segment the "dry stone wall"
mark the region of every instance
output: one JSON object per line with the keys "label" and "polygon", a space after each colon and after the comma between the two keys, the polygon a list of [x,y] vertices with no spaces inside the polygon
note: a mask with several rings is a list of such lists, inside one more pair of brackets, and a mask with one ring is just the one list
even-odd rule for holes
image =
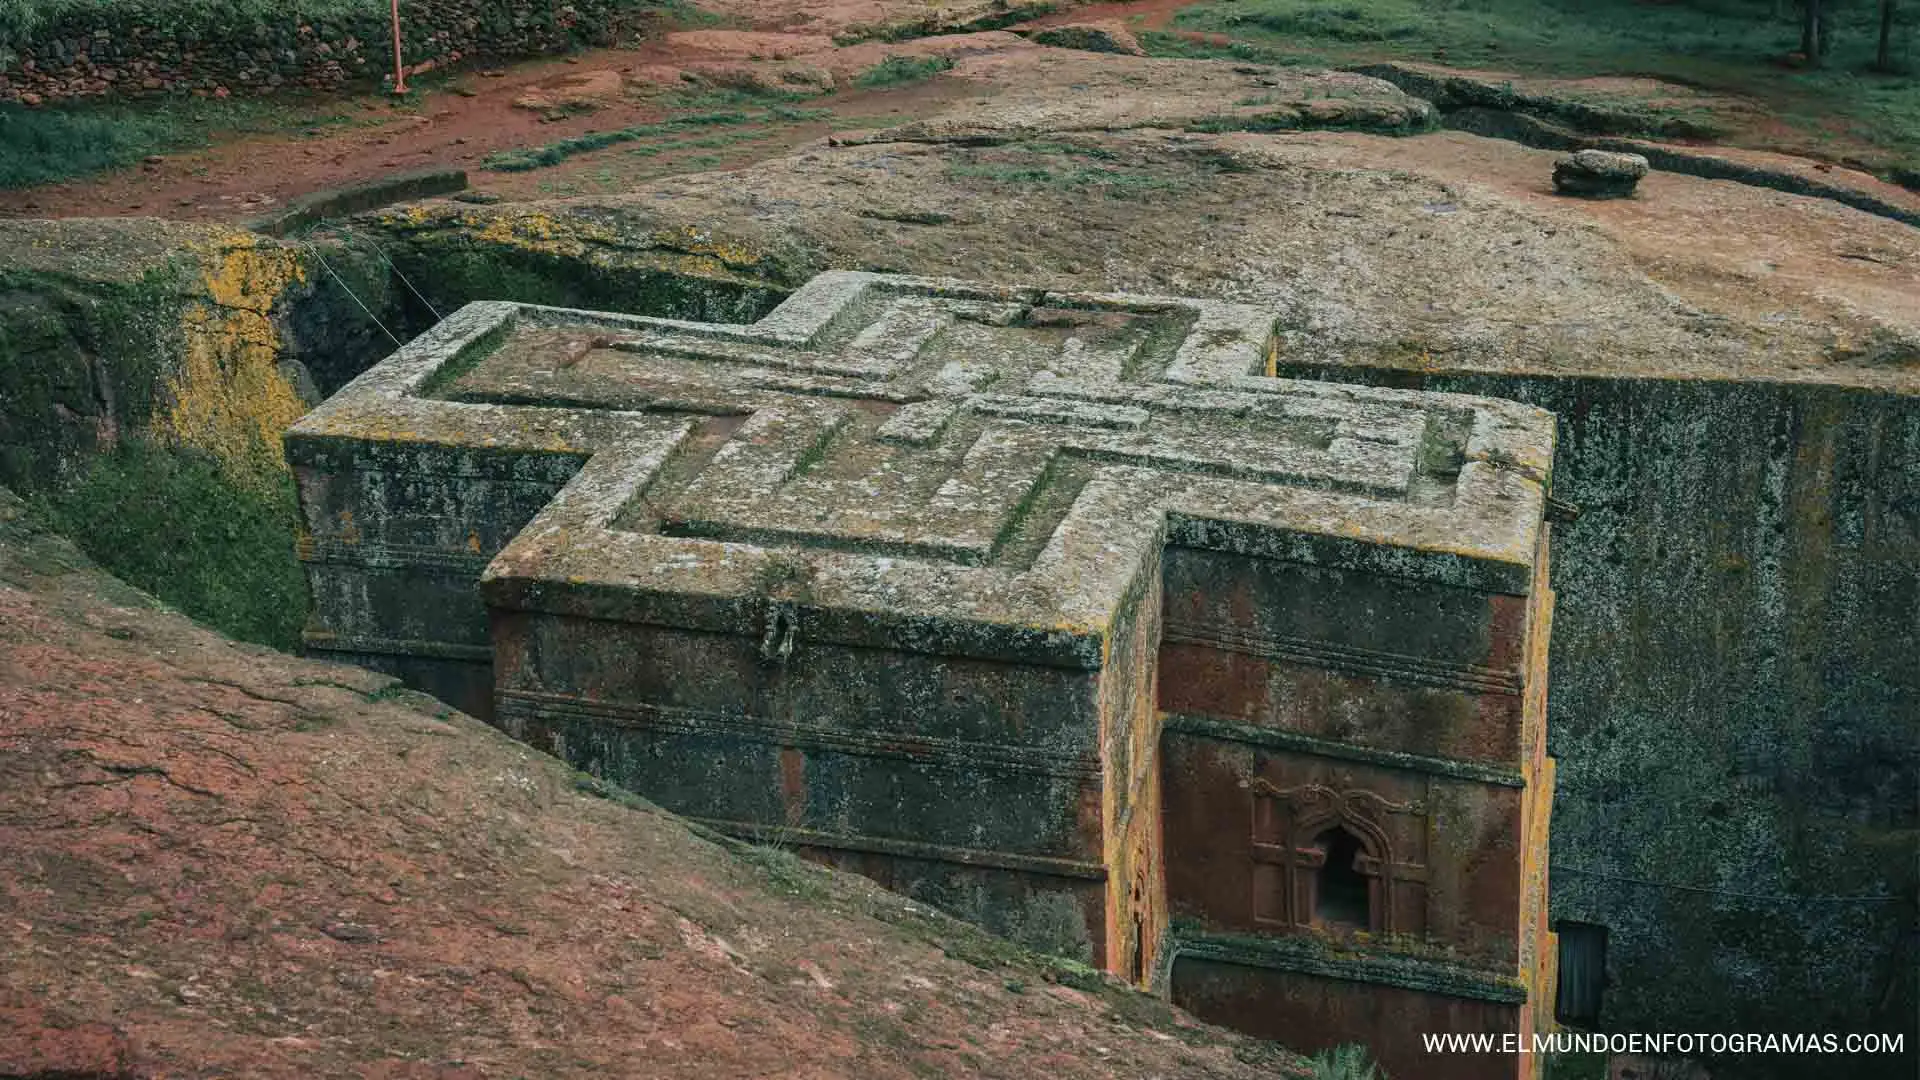
{"label": "dry stone wall", "polygon": [[[317,10],[307,5],[269,13],[232,3],[193,5],[139,3],[64,7],[32,26],[17,26],[0,19],[0,101],[34,106],[66,100],[182,94],[217,97],[290,88],[329,90],[391,73],[389,7],[374,0]],[[531,55],[611,40],[647,10],[629,0],[433,0],[402,5],[402,32],[410,74],[478,57]]]}

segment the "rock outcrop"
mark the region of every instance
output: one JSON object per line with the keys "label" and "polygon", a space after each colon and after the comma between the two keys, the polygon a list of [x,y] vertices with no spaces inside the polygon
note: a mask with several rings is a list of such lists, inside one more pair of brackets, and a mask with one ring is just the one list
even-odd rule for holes
{"label": "rock outcrop", "polygon": [[1146,56],[1146,51],[1131,31],[1118,21],[1109,20],[1081,23],[1071,23],[1048,27],[1031,34],[1031,40],[1038,44],[1094,52]]}
{"label": "rock outcrop", "polygon": [[435,1077],[632,1075],[637,1060],[649,1076],[781,1075],[1232,1078],[1304,1074],[1278,1049],[1203,1026],[1085,969],[1040,959],[857,879],[703,833],[378,675],[232,643],[92,568],[71,546],[39,529],[0,489],[0,869],[0,1076],[186,1075]]}
{"label": "rock outcrop", "polygon": [[1638,183],[1650,171],[1647,159],[1641,155],[1590,149],[1584,149],[1560,158],[1555,164],[1553,178],[1556,189],[1563,194],[1591,198],[1620,198],[1632,195]]}

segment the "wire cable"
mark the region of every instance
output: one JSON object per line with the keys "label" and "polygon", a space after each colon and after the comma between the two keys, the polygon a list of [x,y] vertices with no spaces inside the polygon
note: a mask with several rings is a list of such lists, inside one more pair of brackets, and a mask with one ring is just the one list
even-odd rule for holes
{"label": "wire cable", "polygon": [[1776,903],[1832,902],[1841,903],[1878,903],[1899,901],[1904,898],[1894,894],[1866,894],[1849,896],[1833,895],[1828,896],[1774,895],[1741,892],[1704,886],[1689,885],[1607,873],[1584,868],[1552,864],[1548,868],[1552,874],[1569,874],[1609,881],[1684,892]]}
{"label": "wire cable", "polygon": [[300,242],[307,248],[326,271],[361,309],[374,324],[399,348],[404,344],[381,321],[370,308],[334,270],[311,241],[304,240]]}

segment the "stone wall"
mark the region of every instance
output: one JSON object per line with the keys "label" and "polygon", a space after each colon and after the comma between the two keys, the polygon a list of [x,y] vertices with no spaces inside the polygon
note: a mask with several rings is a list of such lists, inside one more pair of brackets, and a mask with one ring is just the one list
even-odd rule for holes
{"label": "stone wall", "polygon": [[[278,433],[337,383],[341,370],[317,379],[307,363],[323,358],[345,370],[363,366],[380,353],[384,340],[309,249],[293,248],[242,230],[165,221],[77,221],[0,223],[0,432],[0,486],[12,487],[114,573],[236,637],[289,646],[305,615],[305,590],[292,551],[293,498]],[[371,252],[328,245],[327,264],[376,310],[393,308],[386,271]]]}
{"label": "stone wall", "polygon": [[[1920,780],[1920,628],[1920,396],[1826,385],[1503,374],[1433,374],[1342,367],[1295,374],[1500,396],[1537,404],[1561,417],[1555,496],[1579,505],[1578,520],[1555,528],[1557,605],[1552,649],[1550,750],[1560,761],[1554,824],[1553,914],[1610,927],[1605,1027],[1625,1031],[1667,1031],[1678,1016],[1693,1030],[1905,1031],[1912,1046],[1916,1001],[1914,940]],[[1849,1062],[1857,1075],[1911,1075],[1911,1057],[1888,1055]],[[1743,1061],[1741,1075],[1766,1075],[1767,1062]]]}
{"label": "stone wall", "polygon": [[[318,14],[310,3],[270,16],[248,5],[228,1],[201,4],[133,3],[58,9],[44,22],[23,29],[0,21],[0,101],[34,105],[61,100],[187,93],[217,97],[295,87],[326,91],[391,74],[389,6],[374,0],[330,4]],[[405,59],[411,74],[475,57],[507,57],[562,51],[578,43],[608,43],[649,9],[632,0],[413,0],[401,6]]]}

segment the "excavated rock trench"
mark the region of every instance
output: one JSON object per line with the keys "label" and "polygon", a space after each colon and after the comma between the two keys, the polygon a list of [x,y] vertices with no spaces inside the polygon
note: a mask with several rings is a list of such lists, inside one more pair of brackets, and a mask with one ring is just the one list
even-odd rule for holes
{"label": "excavated rock trench", "polygon": [[[959,55],[932,114],[833,137],[728,173],[651,179],[618,196],[474,205],[435,200],[367,215],[288,249],[306,276],[266,304],[294,352],[328,361],[330,386],[390,348],[356,304],[401,336],[469,299],[509,299],[746,322],[821,268],[854,267],[1088,289],[1212,296],[1265,305],[1280,315],[1289,374],[1490,393],[1540,403],[1563,416],[1558,493],[1583,511],[1557,538],[1554,751],[1562,760],[1555,840],[1557,914],[1615,928],[1613,1027],[1679,1014],[1709,1030],[1900,1025],[1916,993],[1896,946],[1911,903],[1792,903],[1793,897],[1913,896],[1914,879],[1884,852],[1906,841],[1919,769],[1911,737],[1913,629],[1900,599],[1920,589],[1911,486],[1920,462],[1920,234],[1886,215],[1764,187],[1656,171],[1633,199],[1594,204],[1553,196],[1551,155],[1461,132],[1390,138],[1431,124],[1432,108],[1376,79],[1074,53],[1017,44]],[[1651,890],[1629,881],[1718,886],[1767,904]],[[1723,914],[1768,918],[1781,933],[1765,940],[1732,930]],[[29,225],[24,242],[56,248],[75,226]],[[1711,973],[1749,972],[1738,996]]]}

